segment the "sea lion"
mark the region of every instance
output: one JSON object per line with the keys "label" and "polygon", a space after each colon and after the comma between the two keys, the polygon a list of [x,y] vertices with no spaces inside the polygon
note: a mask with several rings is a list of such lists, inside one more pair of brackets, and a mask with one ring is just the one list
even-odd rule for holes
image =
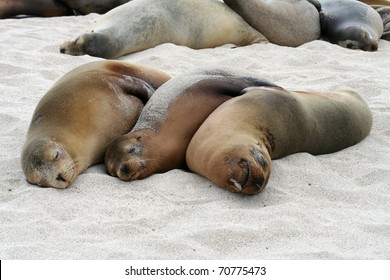
{"label": "sea lion", "polygon": [[381,37],[381,39],[383,39],[389,41],[390,41],[390,7],[388,6],[382,6],[384,7],[379,7],[375,10],[378,12],[382,19],[383,25],[383,33]]}
{"label": "sea lion", "polygon": [[47,17],[54,16],[63,16],[77,14],[97,13],[102,14],[116,7],[129,1],[130,0],[11,0],[13,1],[5,0],[0,0],[0,19],[14,17],[18,15],[26,15]]}
{"label": "sea lion", "polygon": [[267,42],[266,38],[254,29],[222,2],[215,0],[134,0],[112,10],[100,18],[90,32],[84,34],[71,41],[65,43],[60,46],[60,52],[72,55],[88,55],[106,58],[116,58],[128,54],[154,47],[164,43],[171,43],[196,49],[217,47],[229,43],[239,45],[246,45],[259,42]]}
{"label": "sea lion", "polygon": [[271,42],[279,45],[295,47],[311,41],[319,39],[321,35],[319,16],[318,10],[320,6],[317,0],[286,0],[282,1],[278,0],[224,0],[224,2],[240,15],[253,27],[265,36]]}
{"label": "sea lion", "polygon": [[204,69],[189,73],[183,74],[170,80],[156,91],[144,108],[136,124],[130,133],[120,137],[107,148],[105,159],[106,169],[108,173],[123,180],[132,180],[145,178],[155,173],[162,173],[172,169],[185,167],[185,155],[187,146],[193,135],[210,113],[221,104],[232,97],[239,95],[244,88],[251,86],[275,85],[254,75],[241,74],[233,71],[213,69]]}
{"label": "sea lion", "polygon": [[381,37],[381,39],[385,40],[390,41],[390,0],[361,0],[359,1],[369,5],[373,8],[378,12],[382,19],[383,25],[383,33]]}
{"label": "sea lion", "polygon": [[186,161],[190,170],[209,179],[217,185],[229,191],[250,194],[255,194],[263,190],[267,183],[271,170],[271,159],[277,159],[298,152],[307,152],[315,155],[335,152],[357,143],[369,134],[372,124],[372,115],[366,103],[357,93],[349,89],[340,89],[330,93],[318,93],[294,91],[288,91],[279,87],[254,87],[245,89],[242,95],[226,102],[216,109],[205,121],[192,138],[186,153]]}
{"label": "sea lion", "polygon": [[320,17],[321,21],[322,37],[326,40],[332,43],[337,44],[343,47],[353,49],[360,49],[366,51],[376,51],[378,48],[378,41],[382,35],[383,31],[383,23],[379,14],[370,6],[358,1],[350,0],[320,0],[321,8]]}
{"label": "sea lion", "polygon": [[145,103],[156,89],[171,77],[161,71],[146,66],[109,61],[90,62],[71,71],[58,80],[53,86],[42,98],[38,104],[33,115],[22,152],[21,161],[23,172],[30,183],[45,187],[64,188],[68,187],[78,175],[91,165],[102,162],[106,148],[114,139],[130,130],[134,125]]}

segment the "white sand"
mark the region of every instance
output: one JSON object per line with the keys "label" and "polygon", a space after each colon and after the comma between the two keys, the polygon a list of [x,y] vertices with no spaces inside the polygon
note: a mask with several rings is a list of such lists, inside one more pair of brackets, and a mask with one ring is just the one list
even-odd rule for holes
{"label": "white sand", "polygon": [[359,144],[334,154],[318,156],[301,153],[275,161],[268,186],[263,193],[250,197],[228,193],[198,175],[179,170],[175,170],[135,182],[122,182],[105,174],[104,165],[94,166],[81,175],[69,189],[63,190],[38,188],[26,182],[20,166],[20,153],[33,111],[40,98],[63,74],[80,65],[98,59],[89,56],[75,57],[59,54],[59,45],[89,28],[98,15],[82,17],[9,19],[0,21],[0,155],[0,259],[335,259],[390,259],[390,42],[380,41],[379,51],[374,53],[348,50],[322,41],[311,42],[298,48],[281,47],[271,44],[255,45],[232,49],[230,45],[214,49],[198,50],[168,44],[121,58],[126,61],[147,64],[166,71],[173,76],[188,70],[203,66],[235,67],[254,72],[288,89],[303,90],[333,90],[340,86],[352,86],[367,100],[374,116],[374,125],[371,135]]}

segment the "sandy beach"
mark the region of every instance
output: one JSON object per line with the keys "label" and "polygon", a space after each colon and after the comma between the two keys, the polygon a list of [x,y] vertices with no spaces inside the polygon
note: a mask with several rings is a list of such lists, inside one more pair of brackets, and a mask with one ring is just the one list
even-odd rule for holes
{"label": "sandy beach", "polygon": [[0,259],[288,259],[390,259],[390,42],[380,40],[378,51],[373,53],[347,49],[322,41],[314,41],[296,48],[278,46],[268,43],[235,48],[232,44],[210,49],[196,50],[171,44],[164,44],[148,50],[122,57],[122,61],[146,64],[165,71],[172,76],[201,67],[231,67],[256,74],[290,90],[328,91],[344,86],[353,87],[367,102],[375,118],[371,134],[359,144],[333,154],[315,156],[305,153],[296,154],[274,161],[271,177],[266,190],[255,196],[246,196],[229,193],[197,175],[183,170],[175,170],[133,182],[123,182],[106,174],[103,164],[93,166],[77,178],[73,185],[64,190],[37,187],[26,182],[20,163],[20,153],[33,112],[38,101],[61,76],[77,66],[101,59],[88,56],[73,57],[59,53],[60,44],[84,32],[100,17],[96,13],[87,16],[69,17],[9,19],[0,22]]}

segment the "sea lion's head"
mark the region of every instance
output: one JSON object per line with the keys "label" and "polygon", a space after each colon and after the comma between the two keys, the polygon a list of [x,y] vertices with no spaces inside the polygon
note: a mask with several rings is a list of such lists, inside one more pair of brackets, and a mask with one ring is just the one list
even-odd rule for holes
{"label": "sea lion's head", "polygon": [[58,143],[53,139],[39,139],[26,144],[23,150],[22,157],[22,168],[28,182],[44,187],[50,187],[62,189],[67,188],[72,183],[76,176],[76,161],[72,159],[68,152],[64,149],[62,145]]}
{"label": "sea lion's head", "polygon": [[350,26],[341,31],[339,35],[340,36],[338,44],[346,48],[353,49],[360,49],[364,51],[378,51],[378,41],[373,38],[367,31],[362,28],[354,26]]}
{"label": "sea lion's head", "polygon": [[118,138],[112,143],[109,146],[106,151],[105,162],[107,173],[113,176],[116,176],[122,180],[127,181],[131,180],[142,179],[154,173],[159,167],[159,163],[154,153],[150,153],[151,147],[151,137],[146,133],[140,131],[138,132],[131,132]]}

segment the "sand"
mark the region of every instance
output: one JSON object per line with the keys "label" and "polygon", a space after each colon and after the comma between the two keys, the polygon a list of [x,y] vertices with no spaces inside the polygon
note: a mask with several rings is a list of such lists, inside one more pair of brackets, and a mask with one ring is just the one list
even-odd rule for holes
{"label": "sand", "polygon": [[195,50],[171,44],[167,44],[120,58],[125,61],[145,64],[159,68],[174,76],[186,71],[208,66],[231,67],[257,74],[288,89],[326,91],[345,86],[353,87],[365,98],[373,112],[374,122],[372,132],[362,143],[333,154],[316,156],[305,153],[296,154],[273,162],[273,168],[268,187],[260,194],[250,197],[230,193],[219,188],[200,176],[183,170],[175,170],[133,182],[123,182],[105,173],[104,165],[93,166],[78,177],[72,186],[65,190],[41,188],[27,183],[20,166],[20,153],[34,108],[39,100],[57,79],[75,67],[99,59],[87,56],[74,57],[59,53],[59,45],[88,29],[99,16],[93,15],[73,17],[9,19],[0,21],[0,227],[0,259],[288,259],[390,259],[390,42],[380,40],[379,51],[372,53],[346,49],[321,41],[314,41],[296,48],[283,47],[272,44],[258,44],[237,48],[229,44],[213,49]]}

